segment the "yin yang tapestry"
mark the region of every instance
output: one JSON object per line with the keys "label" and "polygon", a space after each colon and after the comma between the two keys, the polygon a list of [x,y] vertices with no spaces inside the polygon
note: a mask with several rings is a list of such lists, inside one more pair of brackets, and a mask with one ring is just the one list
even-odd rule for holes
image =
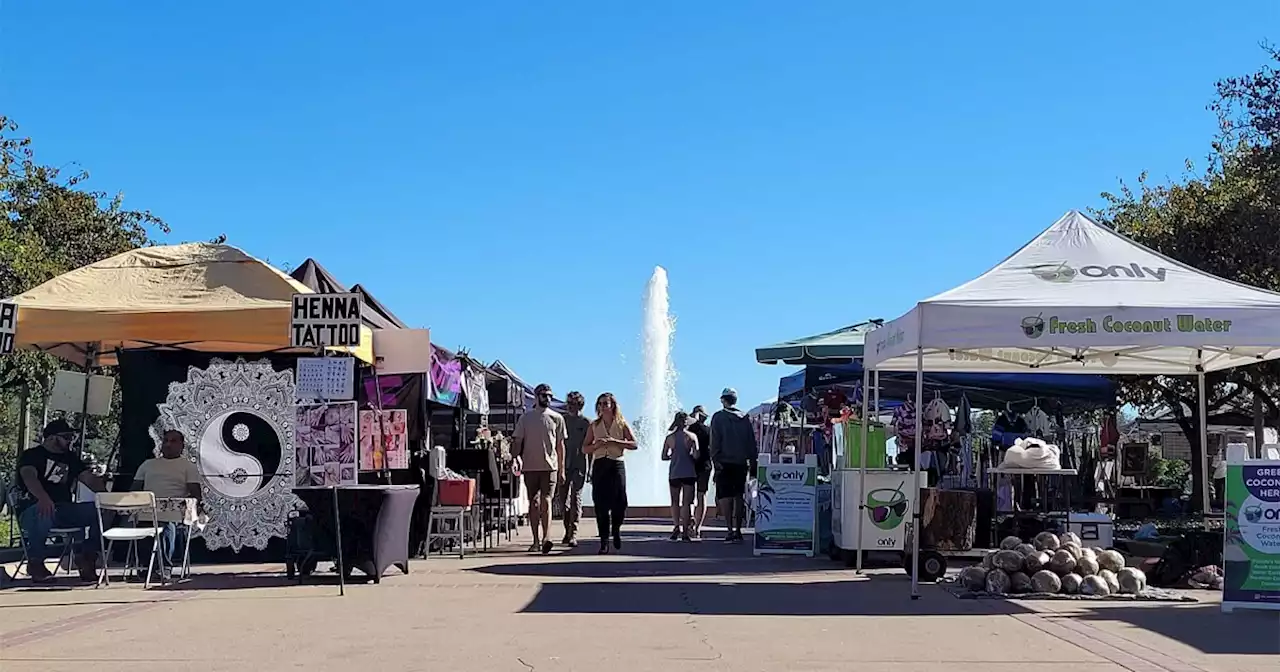
{"label": "yin yang tapestry", "polygon": [[123,351],[118,356],[122,406],[117,489],[127,489],[142,462],[158,454],[158,446],[164,431],[179,430],[186,440],[186,458],[195,463],[201,475],[204,504],[210,522],[201,535],[207,549],[264,549],[270,541],[287,535],[288,518],[297,503],[292,491],[295,471],[294,426],[295,403],[294,368],[296,357],[220,355],[175,351]]}

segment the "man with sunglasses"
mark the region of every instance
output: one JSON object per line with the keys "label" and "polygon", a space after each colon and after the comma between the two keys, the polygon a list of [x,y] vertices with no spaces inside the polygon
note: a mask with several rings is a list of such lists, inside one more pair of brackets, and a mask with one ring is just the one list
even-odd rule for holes
{"label": "man with sunglasses", "polygon": [[70,450],[77,433],[65,420],[59,419],[48,424],[42,432],[43,442],[23,452],[17,461],[18,488],[14,504],[28,556],[27,572],[34,582],[48,582],[52,577],[45,565],[48,555],[47,540],[52,528],[83,528],[88,531],[81,545],[77,564],[81,578],[87,581],[96,581],[100,529],[97,511],[92,502],[74,502],[72,497],[77,481],[97,493],[105,489],[102,479],[91,472],[78,454]]}
{"label": "man with sunglasses", "polygon": [[551,509],[556,483],[564,480],[566,427],[563,417],[551,408],[552,388],[544,382],[535,388],[535,408],[523,414],[517,422],[513,434],[513,455],[518,459],[530,505],[528,517],[533,537],[530,552],[550,553],[554,545],[550,539]]}

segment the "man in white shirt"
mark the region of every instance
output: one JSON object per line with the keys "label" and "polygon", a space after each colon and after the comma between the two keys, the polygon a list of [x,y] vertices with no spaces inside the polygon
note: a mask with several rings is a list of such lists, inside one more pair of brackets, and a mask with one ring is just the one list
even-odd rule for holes
{"label": "man in white shirt", "polygon": [[[195,463],[185,455],[185,436],[177,430],[169,430],[164,434],[161,446],[161,457],[146,460],[135,473],[132,489],[136,491],[148,491],[153,493],[157,499],[171,499],[194,498],[199,502],[201,498],[201,477]],[[174,553],[180,542],[185,544],[189,529],[182,519],[182,510],[167,509],[158,511],[158,524],[163,528],[161,557],[164,561],[163,572],[167,578],[171,571]]]}

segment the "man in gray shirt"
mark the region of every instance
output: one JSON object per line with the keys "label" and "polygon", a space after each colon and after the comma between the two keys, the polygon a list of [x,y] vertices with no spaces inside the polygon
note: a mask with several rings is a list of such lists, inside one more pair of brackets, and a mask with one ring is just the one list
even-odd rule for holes
{"label": "man in gray shirt", "polygon": [[562,543],[569,547],[577,547],[577,530],[582,511],[582,493],[590,468],[590,459],[583,451],[583,446],[590,424],[589,420],[581,414],[586,402],[583,396],[579,391],[570,391],[566,399],[566,412],[562,416],[564,420],[567,434],[565,445],[565,477],[558,484],[556,497],[558,508],[564,512],[565,535]]}

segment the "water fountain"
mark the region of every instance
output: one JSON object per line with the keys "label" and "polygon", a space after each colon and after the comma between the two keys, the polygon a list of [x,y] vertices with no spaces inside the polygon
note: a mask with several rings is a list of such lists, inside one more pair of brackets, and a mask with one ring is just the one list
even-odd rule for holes
{"label": "water fountain", "polygon": [[642,350],[643,373],[640,415],[634,425],[639,444],[638,454],[627,459],[628,497],[631,506],[661,506],[669,504],[669,492],[666,464],[660,459],[667,426],[678,405],[675,390],[676,375],[671,356],[671,352],[676,323],[670,314],[667,273],[663,267],[656,266],[648,282],[643,301]]}

